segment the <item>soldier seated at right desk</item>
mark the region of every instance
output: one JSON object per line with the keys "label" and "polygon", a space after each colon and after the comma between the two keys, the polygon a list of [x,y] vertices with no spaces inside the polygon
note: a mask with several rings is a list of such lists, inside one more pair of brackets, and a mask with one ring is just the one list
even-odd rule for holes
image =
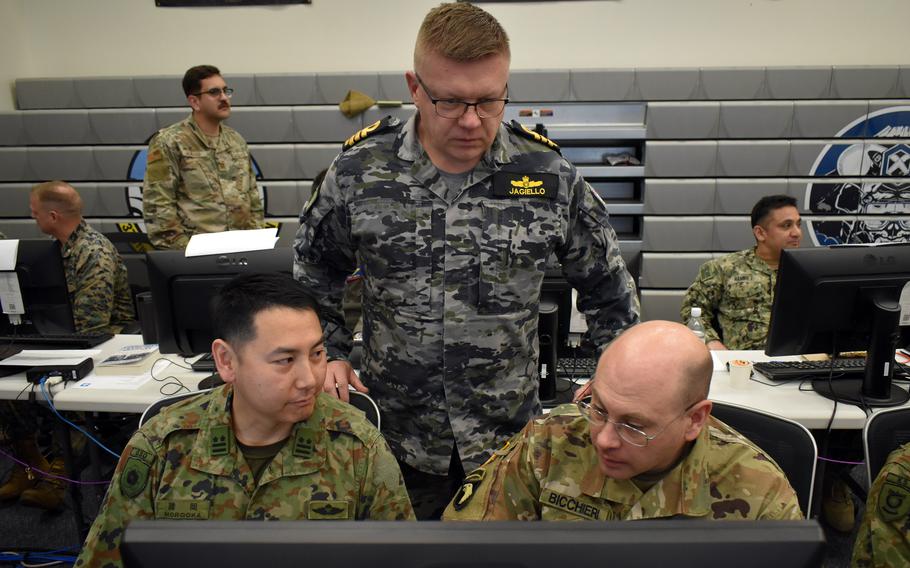
{"label": "soldier seated at right desk", "polygon": [[858,568],[887,568],[910,565],[910,444],[906,444],[892,452],[871,487],[868,495],[866,509],[857,536],[853,552],[852,565]]}
{"label": "soldier seated at right desk", "polygon": [[115,471],[104,504],[89,533],[76,566],[122,566],[120,545],[125,527],[132,519],[253,520],[341,519],[412,520],[414,516],[398,464],[380,433],[353,407],[322,392],[326,372],[326,351],[316,304],[291,277],[280,273],[240,276],[220,290],[212,306],[215,339],[212,349],[218,372],[227,384],[211,391],[171,405],[140,428],[130,440]]}

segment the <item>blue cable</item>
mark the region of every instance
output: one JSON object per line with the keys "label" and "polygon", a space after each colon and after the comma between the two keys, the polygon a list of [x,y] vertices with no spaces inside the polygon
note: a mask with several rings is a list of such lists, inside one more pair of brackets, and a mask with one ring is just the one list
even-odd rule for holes
{"label": "blue cable", "polygon": [[62,416],[55,407],[46,389],[45,382],[46,384],[47,376],[40,378],[40,388],[43,395],[50,408],[59,419],[70,426],[83,434],[94,443],[101,448],[109,453],[119,461],[120,455],[110,449],[87,432]]}

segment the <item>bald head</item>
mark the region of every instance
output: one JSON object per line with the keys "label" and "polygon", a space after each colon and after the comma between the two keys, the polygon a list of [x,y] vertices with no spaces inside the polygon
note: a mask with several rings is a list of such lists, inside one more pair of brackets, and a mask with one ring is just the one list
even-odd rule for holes
{"label": "bald head", "polygon": [[82,201],[77,191],[71,185],[62,181],[56,180],[42,183],[34,186],[31,191],[31,194],[39,205],[47,212],[55,211],[60,215],[67,218],[76,218],[81,217],[82,209]]}
{"label": "bald head", "polygon": [[600,358],[594,381],[610,380],[623,383],[626,388],[634,390],[641,389],[642,394],[649,392],[669,394],[684,408],[706,398],[708,394],[713,365],[709,350],[689,329],[678,323],[666,321],[649,321],[629,328],[610,344]]}

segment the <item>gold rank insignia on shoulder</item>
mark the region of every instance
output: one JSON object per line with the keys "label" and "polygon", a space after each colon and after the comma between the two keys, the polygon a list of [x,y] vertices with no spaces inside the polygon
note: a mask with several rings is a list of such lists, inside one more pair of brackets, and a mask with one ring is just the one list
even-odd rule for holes
{"label": "gold rank insignia on shoulder", "polygon": [[560,146],[548,138],[531,129],[526,126],[519,123],[515,120],[512,120],[509,124],[510,129],[518,135],[543,144],[561,154]]}
{"label": "gold rank insignia on shoulder", "polygon": [[389,129],[393,126],[393,117],[389,116],[377,121],[362,129],[347,139],[343,145],[343,150],[344,152],[363,140],[371,136]]}
{"label": "gold rank insignia on shoulder", "polygon": [[493,195],[497,197],[514,198],[533,198],[555,200],[558,192],[558,175],[549,173],[515,173],[499,171],[493,174]]}

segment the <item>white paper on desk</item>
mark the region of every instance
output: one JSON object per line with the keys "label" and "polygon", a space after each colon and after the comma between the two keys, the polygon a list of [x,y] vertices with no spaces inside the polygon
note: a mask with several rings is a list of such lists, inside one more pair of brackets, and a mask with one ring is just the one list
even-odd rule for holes
{"label": "white paper on desk", "polygon": [[0,239],[0,271],[14,271],[17,259],[19,239]]}
{"label": "white paper on desk", "polygon": [[206,255],[235,253],[251,251],[273,249],[278,240],[276,228],[267,228],[263,229],[226,231],[222,232],[197,234],[192,236],[185,251],[185,256],[190,257]]}
{"label": "white paper on desk", "polygon": [[136,390],[152,379],[151,373],[129,376],[108,375],[100,376],[90,373],[88,376],[77,382],[70,383],[69,388],[86,389],[127,390]]}
{"label": "white paper on desk", "polygon": [[101,349],[89,349],[85,350],[24,350],[19,353],[0,361],[0,365],[5,366],[24,366],[29,367],[47,365],[77,365],[87,358],[91,358],[101,353]]}

